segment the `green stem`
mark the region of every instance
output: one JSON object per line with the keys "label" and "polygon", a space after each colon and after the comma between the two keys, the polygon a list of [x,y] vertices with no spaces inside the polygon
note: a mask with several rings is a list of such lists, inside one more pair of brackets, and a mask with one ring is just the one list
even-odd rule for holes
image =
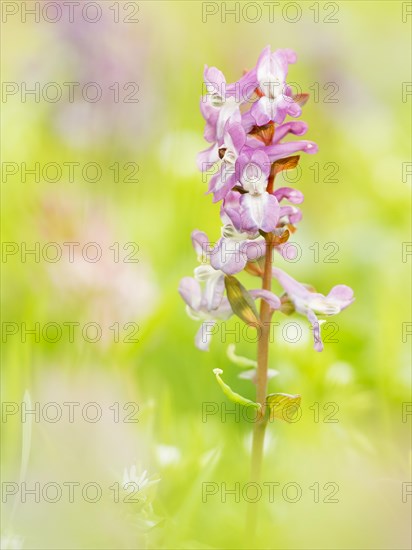
{"label": "green stem", "polygon": [[[272,313],[269,304],[265,301],[261,299],[260,312],[260,318],[262,322],[262,327],[260,337],[258,341],[256,384],[257,388],[256,395],[256,401],[262,405],[261,414],[254,425],[253,436],[251,464],[251,482],[259,483],[260,481],[263,458],[263,453],[265,433],[266,426],[265,413],[267,390],[267,379],[269,347],[270,325]],[[270,291],[272,286],[272,259],[273,245],[271,240],[272,236],[270,235],[266,237],[266,250],[262,289]],[[247,525],[248,531],[248,535],[253,538],[256,531],[258,515],[258,508],[257,502],[249,504]]]}

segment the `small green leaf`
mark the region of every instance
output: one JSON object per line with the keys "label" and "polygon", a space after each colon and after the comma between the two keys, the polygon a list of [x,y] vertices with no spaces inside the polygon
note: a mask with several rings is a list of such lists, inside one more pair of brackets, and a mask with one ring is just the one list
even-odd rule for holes
{"label": "small green leaf", "polygon": [[227,293],[227,296],[233,311],[239,318],[249,325],[261,326],[261,322],[254,301],[244,286],[233,276],[225,276],[225,285]]}
{"label": "small green leaf", "polygon": [[269,411],[270,420],[277,418],[289,422],[293,422],[300,407],[301,397],[300,395],[293,395],[282,393],[275,393],[267,396],[266,400],[266,404]]}
{"label": "small green leaf", "polygon": [[257,361],[237,355],[236,356],[235,349],[235,344],[230,344],[227,348],[227,357],[235,364],[241,368],[257,368]]}
{"label": "small green leaf", "polygon": [[235,392],[221,379],[220,375],[223,371],[217,368],[212,371],[216,377],[218,383],[222,389],[224,394],[232,401],[241,405],[246,406],[252,406],[253,408],[260,409],[261,405],[250,400],[240,395]]}

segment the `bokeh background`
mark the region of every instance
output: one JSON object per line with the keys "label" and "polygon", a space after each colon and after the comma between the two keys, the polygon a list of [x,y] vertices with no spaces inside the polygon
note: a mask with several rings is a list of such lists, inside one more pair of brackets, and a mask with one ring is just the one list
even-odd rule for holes
{"label": "bokeh background", "polygon": [[[3,306],[2,376],[3,548],[171,548],[402,549],[410,547],[411,462],[410,369],[410,248],[410,177],[406,176],[410,151],[410,101],[402,84],[410,81],[410,20],[406,2],[301,2],[287,3],[158,1],[82,3],[71,23],[68,8],[58,2],[3,2],[2,75],[3,82],[2,173]],[[253,384],[238,378],[239,370],[227,357],[226,348],[236,337],[217,335],[208,354],[197,351],[192,341],[199,325],[187,317],[177,290],[178,282],[198,265],[189,238],[193,228],[205,230],[213,240],[219,237],[219,217],[195,164],[196,152],[205,147],[199,104],[204,63],[219,67],[232,82],[253,65],[265,45],[294,48],[299,59],[288,78],[312,94],[301,118],[309,123],[307,138],[319,143],[318,156],[301,157],[299,187],[305,194],[304,217],[294,238],[302,253],[298,262],[278,261],[292,275],[326,293],[334,284],[346,283],[354,289],[357,301],[337,318],[337,343],[326,343],[324,353],[315,353],[306,320],[283,318],[271,348],[270,367],[280,372],[270,383],[270,390],[302,394],[302,418],[291,425],[278,421],[269,426],[263,480],[276,484],[272,503],[263,485],[258,533],[252,538],[245,529],[246,503],[242,491],[248,480],[251,424],[221,413],[227,403],[211,371],[222,367],[227,383],[253,400]],[[300,322],[303,337],[291,344],[281,335],[284,322]],[[140,481],[139,502],[124,502],[124,468],[127,480]],[[81,90],[89,81],[99,84],[103,97],[94,103],[82,98]],[[93,264],[79,253],[91,241],[99,244],[103,256]],[[254,359],[255,344],[239,339],[237,353]],[[93,491],[82,496],[87,483],[99,484],[102,493],[95,503]],[[201,413],[206,403],[216,403],[218,412],[205,418]],[[52,262],[56,248],[43,248],[52,241],[64,251],[61,260]],[[88,322],[101,326],[101,337],[94,343],[94,325],[82,334]],[[204,483],[215,484],[216,494],[204,499]],[[70,261],[64,242],[80,243]],[[336,262],[327,262],[327,243],[333,243]],[[91,423],[95,410],[89,403],[98,403],[102,419]],[[67,82],[79,82],[71,102]],[[38,408],[39,416],[21,414],[25,407]],[[71,423],[66,402],[77,403]],[[69,500],[68,481],[79,484]],[[39,483],[39,495],[22,494]],[[22,336],[25,328],[38,330],[37,335]],[[39,83],[39,95],[25,95]],[[22,15],[34,6],[39,16]],[[24,254],[38,245],[38,256]],[[120,497],[116,503],[115,483],[120,484]],[[224,14],[225,5],[239,15]],[[50,421],[60,409],[63,418]],[[240,493],[224,495],[225,487]],[[56,88],[63,94],[54,102]]]}

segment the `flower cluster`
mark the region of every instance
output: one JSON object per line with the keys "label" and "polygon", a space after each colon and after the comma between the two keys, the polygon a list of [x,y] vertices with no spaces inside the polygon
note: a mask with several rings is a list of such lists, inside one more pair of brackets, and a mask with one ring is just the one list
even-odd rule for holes
{"label": "flower cluster", "polygon": [[[309,94],[293,94],[286,81],[290,64],[296,63],[296,54],[290,49],[279,49],[272,53],[269,46],[262,51],[255,68],[246,72],[237,82],[228,84],[222,72],[213,67],[204,67],[204,83],[206,94],[201,98],[200,108],[206,123],[204,137],[211,145],[199,154],[197,160],[199,169],[211,175],[208,188],[214,202],[221,202],[220,214],[222,223],[221,238],[213,246],[205,234],[199,231],[192,232],[192,241],[201,265],[196,268],[194,278],[186,277],[180,283],[179,292],[186,303],[189,315],[193,318],[211,323],[229,318],[235,311],[230,298],[225,296],[225,289],[235,274],[244,270],[263,278],[263,262],[268,246],[282,255],[285,244],[303,215],[297,205],[303,202],[303,195],[299,190],[289,187],[275,187],[275,178],[280,172],[295,168],[299,161],[298,151],[313,154],[319,150],[314,142],[300,139],[290,140],[290,136],[303,136],[309,127],[302,121],[289,121],[286,117],[299,117]],[[315,349],[320,352],[323,348],[317,315],[330,315],[338,313],[353,301],[353,291],[345,285],[335,286],[326,297],[307,288],[279,269],[273,267],[273,275],[286,292],[280,299],[268,290],[251,290],[246,298],[242,286],[243,300],[259,298],[266,300],[272,309],[278,309],[286,313],[295,311],[306,316],[314,329]],[[201,349],[208,349],[209,342],[201,328],[196,338],[196,345]]]}
{"label": "flower cluster", "polygon": [[276,173],[284,167],[283,159],[299,151],[313,154],[317,152],[316,143],[304,140],[281,142],[289,134],[300,136],[306,133],[307,125],[300,121],[285,122],[286,116],[298,117],[301,113],[301,105],[308,99],[306,94],[294,96],[286,81],[289,63],[295,63],[296,55],[290,50],[278,50],[272,54],[268,46],[262,52],[255,68],[245,74],[238,82],[228,85],[222,73],[215,68],[205,68],[204,77],[207,94],[201,99],[201,110],[206,122],[204,137],[212,145],[198,155],[198,166],[203,171],[210,171],[214,168],[216,172],[210,180],[208,192],[213,194],[215,202],[222,201],[222,217],[227,218],[237,231],[253,237],[259,231],[270,232],[283,225],[300,221],[300,211],[294,207],[280,205],[284,199],[295,205],[303,201],[302,194],[290,188],[273,189],[273,181]]}

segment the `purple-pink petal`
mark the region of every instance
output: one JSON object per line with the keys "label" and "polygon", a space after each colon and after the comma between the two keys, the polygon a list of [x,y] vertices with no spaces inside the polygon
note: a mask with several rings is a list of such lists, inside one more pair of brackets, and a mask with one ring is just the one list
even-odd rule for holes
{"label": "purple-pink petal", "polygon": [[192,243],[195,251],[198,256],[206,256],[210,251],[210,244],[207,234],[199,230],[194,230],[191,235]]}
{"label": "purple-pink petal", "polygon": [[247,256],[241,246],[243,243],[229,239],[221,238],[212,252],[210,258],[210,263],[214,269],[220,270],[229,275],[232,275],[238,273],[243,270],[247,262]]}
{"label": "purple-pink petal", "polygon": [[300,140],[298,141],[293,141],[285,143],[277,143],[269,146],[265,148],[267,154],[271,162],[284,158],[290,155],[299,151],[302,151],[309,154],[315,154],[318,150],[316,143],[306,140]]}
{"label": "purple-pink petal", "polygon": [[205,64],[204,73],[204,83],[208,86],[207,90],[208,94],[212,92],[217,93],[223,97],[225,96],[226,79],[221,71],[215,67],[209,67]]}
{"label": "purple-pink petal", "polygon": [[218,147],[215,142],[211,147],[200,152],[197,156],[197,166],[200,171],[205,171],[210,169],[219,159],[218,151]]}
{"label": "purple-pink petal", "polygon": [[276,117],[277,110],[277,106],[275,102],[269,98],[265,96],[263,96],[256,102],[251,106],[250,112],[254,119],[257,126],[263,126],[274,120]]}
{"label": "purple-pink petal", "polygon": [[311,310],[307,310],[306,315],[312,326],[314,338],[314,349],[318,352],[322,352],[324,348],[323,342],[321,336],[320,324],[315,313]]}
{"label": "purple-pink petal", "polygon": [[212,192],[214,196],[213,198],[213,202],[217,202],[225,198],[226,196],[234,186],[236,181],[235,175],[231,166],[229,170],[224,164],[223,164],[218,174],[214,176],[210,182],[209,192]]}
{"label": "purple-pink petal", "polygon": [[257,76],[256,71],[256,67],[242,76],[239,80],[234,83],[230,84],[226,86],[226,93],[227,97],[235,97],[237,102],[243,103],[247,103],[254,94],[258,84]]}
{"label": "purple-pink petal", "polygon": [[198,281],[191,277],[184,277],[180,282],[178,290],[181,296],[187,305],[191,307],[195,311],[200,308],[202,298],[200,285]]}
{"label": "purple-pink petal", "polygon": [[295,64],[297,60],[297,56],[295,51],[289,48],[282,48],[284,49],[279,49],[274,53],[277,54],[281,54],[286,59],[287,63],[291,64]]}
{"label": "purple-pink petal", "polygon": [[224,141],[225,145],[233,145],[235,152],[239,153],[245,144],[246,142],[246,133],[241,123],[229,120],[226,124],[225,129],[225,134]]}
{"label": "purple-pink petal", "polygon": [[250,240],[242,244],[242,248],[246,256],[248,261],[255,261],[264,256],[266,252],[266,240]]}
{"label": "purple-pink petal", "polygon": [[272,270],[272,274],[279,282],[283,288],[291,297],[294,296],[306,299],[310,295],[310,291],[307,288],[285,272],[279,268],[273,266]]}
{"label": "purple-pink petal", "polygon": [[337,302],[342,310],[349,306],[354,300],[354,292],[349,286],[341,284],[342,285],[337,285],[333,287],[327,296],[327,298]]}
{"label": "purple-pink petal", "polygon": [[252,163],[260,167],[262,173],[266,178],[269,176],[271,167],[271,162],[264,149],[250,149],[243,153],[239,156],[238,161],[239,177],[242,174],[248,163]]}
{"label": "purple-pink petal", "polygon": [[256,299],[260,298],[267,302],[271,308],[272,309],[279,309],[281,305],[280,299],[273,293],[270,291],[262,289],[258,289],[254,290],[250,290],[249,292],[252,297],[252,298]]}
{"label": "purple-pink petal", "polygon": [[221,211],[221,216],[223,219],[226,215],[237,231],[241,231],[240,201],[241,196],[239,192],[231,191],[226,195],[223,203]]}
{"label": "purple-pink petal", "polygon": [[266,232],[274,231],[278,221],[280,209],[279,204],[276,197],[266,192],[260,195],[252,195],[249,193],[242,195],[240,199],[241,213],[240,211],[242,228],[243,231],[256,231],[260,229]]}
{"label": "purple-pink petal", "polygon": [[308,126],[305,122],[301,121],[291,121],[278,126],[275,130],[274,138],[273,140],[273,144],[277,143],[282,139],[289,133],[300,136],[305,134],[307,132]]}
{"label": "purple-pink petal", "polygon": [[299,208],[288,205],[286,206],[281,206],[280,211],[279,218],[287,217],[288,223],[294,224],[299,222],[302,218],[302,213],[300,209]]}
{"label": "purple-pink petal", "polygon": [[276,189],[273,193],[276,197],[279,202],[284,199],[285,199],[294,204],[299,204],[303,202],[304,196],[302,192],[293,188],[287,187],[283,187]]}

